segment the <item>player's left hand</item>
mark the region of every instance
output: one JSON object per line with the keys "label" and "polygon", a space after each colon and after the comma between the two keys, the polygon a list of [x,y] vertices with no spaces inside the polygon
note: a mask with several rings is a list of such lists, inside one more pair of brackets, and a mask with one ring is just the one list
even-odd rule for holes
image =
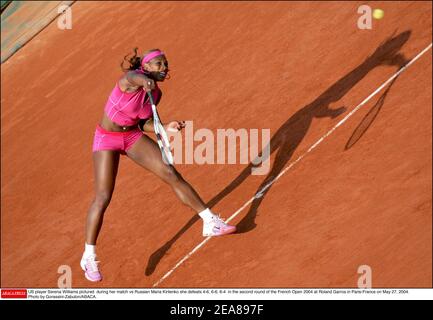
{"label": "player's left hand", "polygon": [[185,126],[185,121],[172,121],[165,125],[165,127],[166,131],[173,132],[181,131]]}

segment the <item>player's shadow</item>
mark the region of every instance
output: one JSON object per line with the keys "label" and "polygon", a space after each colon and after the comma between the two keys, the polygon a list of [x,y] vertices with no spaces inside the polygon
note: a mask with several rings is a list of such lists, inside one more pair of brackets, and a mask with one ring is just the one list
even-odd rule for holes
{"label": "player's shadow", "polygon": [[[408,40],[412,31],[405,31],[396,36],[392,36],[387,39],[362,63],[331,86],[313,101],[300,109],[287,120],[275,133],[269,142],[270,154],[277,152],[271,169],[256,191],[256,196],[244,218],[237,225],[237,232],[242,233],[250,231],[256,226],[255,221],[259,206],[270,190],[272,185],[262,192],[262,189],[282,171],[307,133],[313,119],[326,117],[335,118],[345,112],[346,108],[329,109],[329,105],[340,100],[346,94],[373,69],[382,65],[388,65],[402,67],[407,61],[399,51]],[[199,219],[198,215],[194,215],[172,238],[150,256],[148,262],[145,274],[151,275],[162,258],[176,241]],[[251,162],[231,183],[206,204],[210,209],[236,188],[247,178],[251,175],[251,170],[254,166]]]}

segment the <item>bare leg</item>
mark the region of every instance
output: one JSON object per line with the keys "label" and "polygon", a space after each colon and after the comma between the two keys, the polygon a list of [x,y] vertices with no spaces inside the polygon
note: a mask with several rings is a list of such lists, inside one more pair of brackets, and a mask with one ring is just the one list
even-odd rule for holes
{"label": "bare leg", "polygon": [[93,157],[95,177],[95,197],[88,212],[86,227],[86,244],[95,245],[102,225],[104,213],[110,202],[114,188],[118,167],[120,154],[115,151],[98,151],[93,153]]}
{"label": "bare leg", "polygon": [[145,135],[139,139],[127,152],[128,157],[141,166],[155,174],[165,182],[170,185],[176,194],[183,203],[199,213],[207,208],[206,204],[205,204],[197,193],[187,181],[185,181],[181,175],[173,166],[167,165],[163,162],[159,148],[153,140]]}

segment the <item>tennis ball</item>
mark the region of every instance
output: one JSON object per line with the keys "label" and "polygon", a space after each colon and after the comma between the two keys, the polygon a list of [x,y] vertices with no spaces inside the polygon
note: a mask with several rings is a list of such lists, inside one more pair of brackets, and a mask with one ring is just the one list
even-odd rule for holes
{"label": "tennis ball", "polygon": [[377,19],[378,20],[383,18],[384,16],[384,11],[381,9],[374,9],[373,12],[373,18]]}

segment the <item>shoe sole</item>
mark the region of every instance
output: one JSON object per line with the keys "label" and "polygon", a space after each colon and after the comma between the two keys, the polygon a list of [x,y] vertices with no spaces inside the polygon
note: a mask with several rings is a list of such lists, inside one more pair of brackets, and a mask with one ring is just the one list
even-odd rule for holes
{"label": "shoe sole", "polygon": [[95,280],[90,278],[85,271],[85,278],[90,281],[93,282],[97,282],[102,281],[102,278],[100,279]]}
{"label": "shoe sole", "polygon": [[236,228],[232,228],[234,229],[232,231],[224,232],[226,233],[212,234],[203,234],[204,237],[207,237],[212,236],[210,237],[214,236],[213,237],[217,236],[221,236],[235,233],[236,232]]}
{"label": "shoe sole", "polygon": [[88,275],[86,270],[81,263],[80,261],[80,265],[82,269],[84,272],[85,278],[90,281],[93,282],[97,282],[102,281],[102,276],[101,279],[96,279],[98,280],[91,279]]}

